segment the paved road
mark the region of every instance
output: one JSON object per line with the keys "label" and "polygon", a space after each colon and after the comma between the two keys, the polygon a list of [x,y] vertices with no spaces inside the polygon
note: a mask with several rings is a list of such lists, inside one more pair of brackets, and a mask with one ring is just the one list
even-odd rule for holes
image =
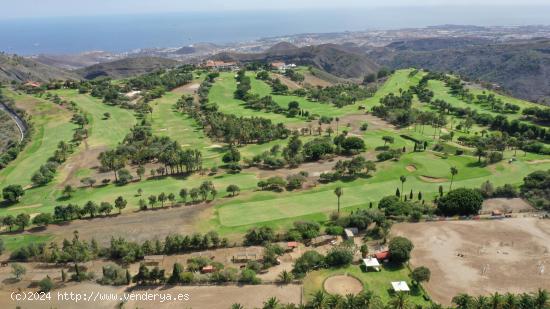
{"label": "paved road", "polygon": [[20,142],[22,141],[24,137],[27,130],[27,127],[25,123],[20,117],[4,104],[5,103],[0,102],[0,110],[2,110],[6,112],[16,123],[20,132]]}

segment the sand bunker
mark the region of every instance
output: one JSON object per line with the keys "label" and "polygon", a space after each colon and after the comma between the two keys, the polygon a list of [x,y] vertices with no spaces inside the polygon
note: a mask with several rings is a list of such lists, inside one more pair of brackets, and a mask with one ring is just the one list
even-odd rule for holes
{"label": "sand bunker", "polygon": [[413,165],[410,165],[406,166],[407,171],[412,172],[416,171],[417,170],[415,166]]}
{"label": "sand bunker", "polygon": [[447,182],[447,179],[443,178],[432,177],[430,176],[423,175],[418,177],[423,181],[433,183],[438,183]]}
{"label": "sand bunker", "polygon": [[363,284],[357,279],[353,277],[345,275],[336,275],[338,276],[333,276],[326,279],[324,283],[324,288],[327,293],[332,294],[338,294],[344,296],[348,294],[356,294],[360,293],[363,289]]}

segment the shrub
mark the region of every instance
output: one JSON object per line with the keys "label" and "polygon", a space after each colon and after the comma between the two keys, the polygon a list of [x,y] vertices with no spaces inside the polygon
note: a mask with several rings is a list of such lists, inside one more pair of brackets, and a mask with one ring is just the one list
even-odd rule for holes
{"label": "shrub", "polygon": [[325,233],[329,235],[333,235],[337,236],[339,235],[343,235],[344,231],[344,228],[340,226],[334,225],[330,226],[329,226],[325,229]]}
{"label": "shrub", "polygon": [[480,210],[482,205],[483,199],[480,191],[473,189],[460,188],[451,191],[446,195],[440,198],[437,203],[438,210],[443,214],[447,216],[462,215],[473,215],[477,214]]}
{"label": "shrub", "polygon": [[389,243],[389,250],[391,261],[395,263],[400,264],[407,262],[410,258],[410,253],[414,247],[411,241],[404,237],[396,237],[391,239]]}
{"label": "shrub", "polygon": [[350,265],[353,260],[353,251],[347,246],[338,246],[332,248],[326,256],[325,258],[325,262],[328,266],[333,267],[344,267]]}
{"label": "shrub", "polygon": [[292,271],[296,277],[300,278],[304,276],[311,270],[317,269],[322,267],[325,265],[324,260],[324,256],[316,251],[307,251],[300,257],[295,261],[293,270]]}

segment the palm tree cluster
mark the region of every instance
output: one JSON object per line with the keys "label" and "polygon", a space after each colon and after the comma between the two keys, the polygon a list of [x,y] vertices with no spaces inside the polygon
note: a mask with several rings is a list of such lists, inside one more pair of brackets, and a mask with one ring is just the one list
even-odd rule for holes
{"label": "palm tree cluster", "polygon": [[530,294],[526,293],[518,294],[507,293],[502,295],[496,292],[488,296],[482,296],[474,297],[467,294],[460,294],[454,297],[452,300],[457,309],[509,309],[546,309],[550,308],[550,296],[547,290],[539,289],[536,293]]}
{"label": "palm tree cluster", "polygon": [[125,167],[128,162],[141,166],[147,163],[161,163],[164,167],[162,171],[170,174],[191,173],[202,169],[202,153],[198,150],[186,149],[182,149],[181,145],[167,137],[161,137],[153,136],[150,125],[144,120],[140,125],[136,125],[117,148],[100,153],[99,160],[103,168],[106,170],[114,172],[115,180],[118,181],[118,173]]}

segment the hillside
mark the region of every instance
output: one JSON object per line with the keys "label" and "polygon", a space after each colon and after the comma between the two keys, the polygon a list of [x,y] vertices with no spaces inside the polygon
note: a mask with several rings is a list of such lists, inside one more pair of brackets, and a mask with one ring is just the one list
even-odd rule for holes
{"label": "hillside", "polygon": [[0,53],[0,82],[12,82],[10,81],[24,82],[30,80],[44,82],[54,79],[78,79],[79,77],[75,74],[69,71],[40,63],[33,60],[17,56]]}
{"label": "hillside", "polygon": [[160,69],[172,68],[178,65],[178,61],[163,58],[151,57],[137,57],[133,58],[127,58],[119,60],[97,64],[74,71],[84,78],[89,79],[93,79],[99,77],[108,77],[116,79],[148,73]]}
{"label": "hillside", "polygon": [[280,43],[262,53],[250,54],[222,53],[215,56],[216,59],[228,60],[245,62],[258,61],[284,61],[288,63],[295,63],[301,65],[311,65],[337,76],[347,78],[361,78],[365,75],[374,72],[380,67],[365,54],[353,52],[339,45],[333,44],[326,44],[315,46],[309,46],[298,48],[288,43]]}
{"label": "hillside", "polygon": [[[503,43],[482,44],[478,41],[471,41],[467,42],[463,40],[450,44],[446,41],[440,44],[431,40],[419,40],[390,44],[386,48],[370,53],[371,57],[380,63],[395,69],[399,68],[416,67],[439,71],[453,71],[471,79],[475,79],[497,84],[513,95],[520,98],[543,103],[550,104],[550,39],[538,39],[534,40],[518,41]],[[445,46],[452,46],[455,48],[442,48]]]}

